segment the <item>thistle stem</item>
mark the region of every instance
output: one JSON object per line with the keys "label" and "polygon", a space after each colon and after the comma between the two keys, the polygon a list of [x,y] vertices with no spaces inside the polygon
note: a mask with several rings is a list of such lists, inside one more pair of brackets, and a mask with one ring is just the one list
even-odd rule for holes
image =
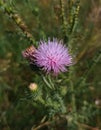
{"label": "thistle stem", "polygon": [[65,15],[64,5],[64,1],[62,0],[60,0],[61,11],[61,15],[63,26],[63,30],[64,38],[64,42],[67,42],[68,37],[67,34],[67,23]]}
{"label": "thistle stem", "polygon": [[70,78],[70,88],[72,93],[71,97],[71,101],[72,107],[73,112],[76,112],[76,102],[74,90],[74,86],[73,82],[74,76],[74,69],[71,65],[69,74]]}
{"label": "thistle stem", "polygon": [[5,14],[6,12],[9,16],[16,24],[22,31],[25,36],[30,42],[30,43],[34,43],[35,41],[31,33],[30,33],[28,28],[22,19],[19,15],[19,14],[16,13],[16,12],[12,7],[7,5],[7,4],[4,0],[0,0],[0,6],[3,7]]}

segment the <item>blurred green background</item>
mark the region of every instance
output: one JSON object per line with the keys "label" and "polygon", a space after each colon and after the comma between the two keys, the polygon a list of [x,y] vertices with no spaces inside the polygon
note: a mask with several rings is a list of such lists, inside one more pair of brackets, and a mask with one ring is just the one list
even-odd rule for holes
{"label": "blurred green background", "polygon": [[[30,45],[29,41],[25,38],[22,32],[12,19],[3,11],[2,7],[0,7],[0,130],[30,130],[33,125],[39,123],[41,117],[40,113],[36,115],[38,111],[34,109],[32,105],[24,99],[26,95],[26,89],[31,82],[38,82],[38,77],[36,76],[36,72],[32,71],[29,66],[28,63],[23,60],[22,53],[20,52]],[[95,56],[98,51],[101,51],[101,0],[81,0],[80,7],[79,17],[78,22],[79,23],[77,28],[76,33],[73,34],[71,42],[73,42],[73,46],[76,51],[75,55],[78,59],[78,68],[77,66],[78,71],[76,78],[80,77],[85,70],[88,69],[90,60]],[[41,39],[56,37],[60,39],[63,37],[61,24],[60,13],[60,2],[57,0],[13,0],[9,0],[9,2],[17,12],[21,17],[28,27],[36,42],[36,43]],[[89,125],[99,127],[101,130],[101,111],[100,113],[101,107],[101,59],[94,68],[89,76],[88,80],[89,84],[87,86],[88,92],[85,86],[85,92],[79,94],[78,99],[83,98],[89,102],[91,102],[99,112],[95,114],[90,120]],[[65,11],[66,17],[68,20],[68,3],[67,5],[68,0],[64,0],[65,4]]]}

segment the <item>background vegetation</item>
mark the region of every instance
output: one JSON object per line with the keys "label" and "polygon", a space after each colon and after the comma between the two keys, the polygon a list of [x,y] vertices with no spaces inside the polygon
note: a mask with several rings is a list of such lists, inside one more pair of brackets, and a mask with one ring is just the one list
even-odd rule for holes
{"label": "background vegetation", "polygon": [[[27,61],[24,60],[22,56],[22,50],[30,46],[32,41],[36,47],[41,39],[45,39],[55,37],[62,39],[71,45],[71,49],[73,53],[76,64],[74,66],[75,70],[75,74],[73,73],[72,79],[75,84],[74,93],[75,91],[76,106],[77,110],[76,114],[78,118],[79,123],[77,128],[75,124],[69,126],[68,123],[66,128],[62,128],[58,125],[57,127],[58,122],[55,126],[40,128],[44,130],[47,129],[60,130],[67,129],[74,130],[83,130],[87,129],[92,130],[101,130],[101,55],[100,57],[101,51],[101,0],[93,1],[95,0],[81,0],[79,5],[81,10],[76,11],[73,5],[74,12],[78,13],[75,17],[70,13],[72,5],[69,6],[69,2],[74,1],[70,0],[64,0],[64,9],[65,21],[70,21],[72,15],[76,19],[77,25],[73,28],[71,23],[68,22],[66,26],[64,22],[63,24],[61,9],[62,9],[61,4],[59,0],[11,0],[5,1],[7,5],[2,5],[2,0],[0,2],[0,130],[28,130],[33,129],[39,125],[45,115],[45,110],[41,108],[36,109],[31,102],[31,98],[28,92],[29,87],[30,83],[35,83],[39,86],[43,83],[39,76],[37,71],[31,69]],[[62,87],[64,87],[64,91],[66,91],[65,99],[65,103],[67,108],[68,115],[70,115],[72,110],[71,97],[72,93],[71,93],[67,79],[69,73],[59,75],[59,79],[57,85],[61,84]],[[23,22],[27,25],[28,29],[27,32],[25,25],[25,30],[17,23],[9,12],[10,10],[17,14],[19,19],[21,18]],[[63,127],[66,125],[62,123]],[[8,10],[5,10],[6,6]],[[28,33],[33,35],[27,35]],[[61,122],[58,123],[61,124]]]}

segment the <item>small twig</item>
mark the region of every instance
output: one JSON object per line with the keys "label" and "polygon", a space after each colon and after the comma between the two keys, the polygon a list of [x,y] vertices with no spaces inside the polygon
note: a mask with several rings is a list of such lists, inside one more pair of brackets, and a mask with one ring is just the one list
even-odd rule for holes
{"label": "small twig", "polygon": [[97,128],[98,127],[93,127],[86,124],[84,124],[78,123],[78,125],[84,128],[86,128],[92,130],[101,130],[101,129]]}
{"label": "small twig", "polygon": [[33,130],[38,130],[43,127],[46,126],[50,125],[52,123],[48,121],[44,122],[46,123],[41,124],[35,128],[30,129]]}

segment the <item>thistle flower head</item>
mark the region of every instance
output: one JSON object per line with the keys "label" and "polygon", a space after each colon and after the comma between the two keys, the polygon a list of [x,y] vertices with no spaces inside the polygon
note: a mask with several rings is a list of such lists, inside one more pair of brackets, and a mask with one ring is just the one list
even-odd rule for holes
{"label": "thistle flower head", "polygon": [[27,49],[22,52],[23,57],[27,59],[32,63],[33,63],[35,58],[34,54],[36,49],[35,48],[33,45],[27,48]]}
{"label": "thistle flower head", "polygon": [[66,67],[66,66],[70,66],[72,63],[72,58],[68,51],[68,47],[67,49],[65,45],[64,46],[62,41],[60,41],[56,40],[58,39],[53,39],[51,42],[49,38],[48,42],[42,41],[41,41],[39,46],[37,50],[36,50],[34,55],[35,57],[35,62],[37,66],[41,67],[48,72],[48,73],[52,71],[55,74],[57,74],[61,72],[65,72],[67,70]]}

